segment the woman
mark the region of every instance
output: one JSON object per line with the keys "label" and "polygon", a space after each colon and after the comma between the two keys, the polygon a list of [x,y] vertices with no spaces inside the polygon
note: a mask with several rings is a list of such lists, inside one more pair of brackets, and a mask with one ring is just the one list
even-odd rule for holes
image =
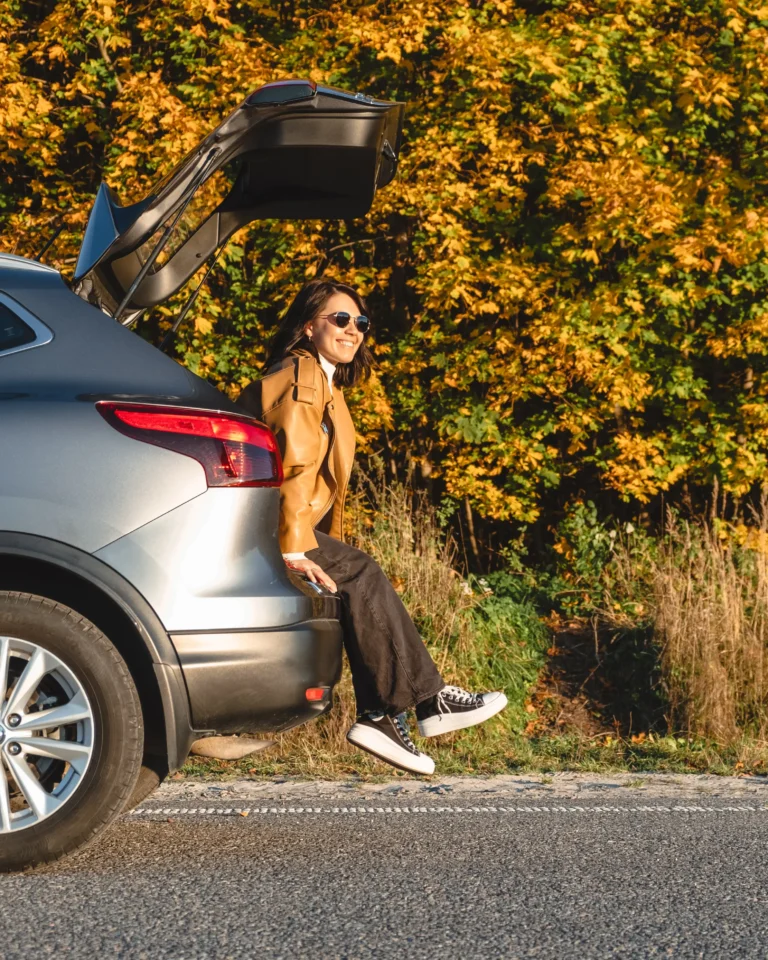
{"label": "woman", "polygon": [[426,774],[434,772],[434,762],[411,743],[403,712],[415,706],[420,734],[429,737],[475,725],[498,713],[507,703],[504,693],[473,694],[443,682],[401,600],[377,563],[367,554],[343,542],[344,501],[354,457],[355,430],[341,389],[369,376],[373,360],[364,340],[370,326],[364,301],[350,286],[321,279],[309,282],[291,304],[273,340],[264,378],[247,386],[239,402],[274,431],[281,453],[285,478],[281,488],[279,531],[281,551],[289,568],[341,595],[344,642],[350,664],[359,717],[346,736],[350,742],[393,765],[411,772]]}

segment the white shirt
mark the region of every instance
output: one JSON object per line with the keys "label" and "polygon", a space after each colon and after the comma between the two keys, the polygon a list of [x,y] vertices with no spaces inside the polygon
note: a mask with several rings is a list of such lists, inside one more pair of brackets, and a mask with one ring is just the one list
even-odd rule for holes
{"label": "white shirt", "polygon": [[333,378],[335,373],[336,365],[332,363],[321,354],[319,354],[320,362],[322,368],[326,374],[331,392],[331,395],[333,392]]}
{"label": "white shirt", "polygon": [[[320,364],[327,377],[331,394],[333,396],[333,378],[335,373],[336,365],[326,359],[323,355],[319,353]],[[306,559],[305,553],[301,552],[295,552],[291,553],[284,553],[283,558],[287,560],[297,560]]]}

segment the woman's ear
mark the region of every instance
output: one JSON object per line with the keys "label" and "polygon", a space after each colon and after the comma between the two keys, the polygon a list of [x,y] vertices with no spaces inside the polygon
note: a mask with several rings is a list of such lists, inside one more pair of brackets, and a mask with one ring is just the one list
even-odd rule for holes
{"label": "woman's ear", "polygon": [[310,339],[312,339],[312,329],[311,325],[307,325],[304,329],[304,334]]}

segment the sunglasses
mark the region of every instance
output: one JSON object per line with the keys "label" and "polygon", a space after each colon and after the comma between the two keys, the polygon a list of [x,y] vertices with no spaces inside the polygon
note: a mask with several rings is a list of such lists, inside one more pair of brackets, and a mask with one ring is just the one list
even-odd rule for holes
{"label": "sunglasses", "polygon": [[337,311],[337,312],[321,316],[329,320],[337,326],[342,329],[346,328],[351,320],[353,320],[358,331],[364,334],[367,332],[370,326],[370,319],[364,316],[358,316],[354,317],[346,311]]}

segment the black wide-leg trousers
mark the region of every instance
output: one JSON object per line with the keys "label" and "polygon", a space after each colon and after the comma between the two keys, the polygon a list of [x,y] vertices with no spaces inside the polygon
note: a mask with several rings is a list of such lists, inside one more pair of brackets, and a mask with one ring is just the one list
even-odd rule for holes
{"label": "black wide-leg trousers", "polygon": [[306,551],[307,558],[319,564],[336,583],[341,602],[344,643],[351,669],[358,713],[380,711],[395,715],[433,696],[443,688],[444,683],[401,599],[377,562],[364,552],[316,530],[318,548]]}

